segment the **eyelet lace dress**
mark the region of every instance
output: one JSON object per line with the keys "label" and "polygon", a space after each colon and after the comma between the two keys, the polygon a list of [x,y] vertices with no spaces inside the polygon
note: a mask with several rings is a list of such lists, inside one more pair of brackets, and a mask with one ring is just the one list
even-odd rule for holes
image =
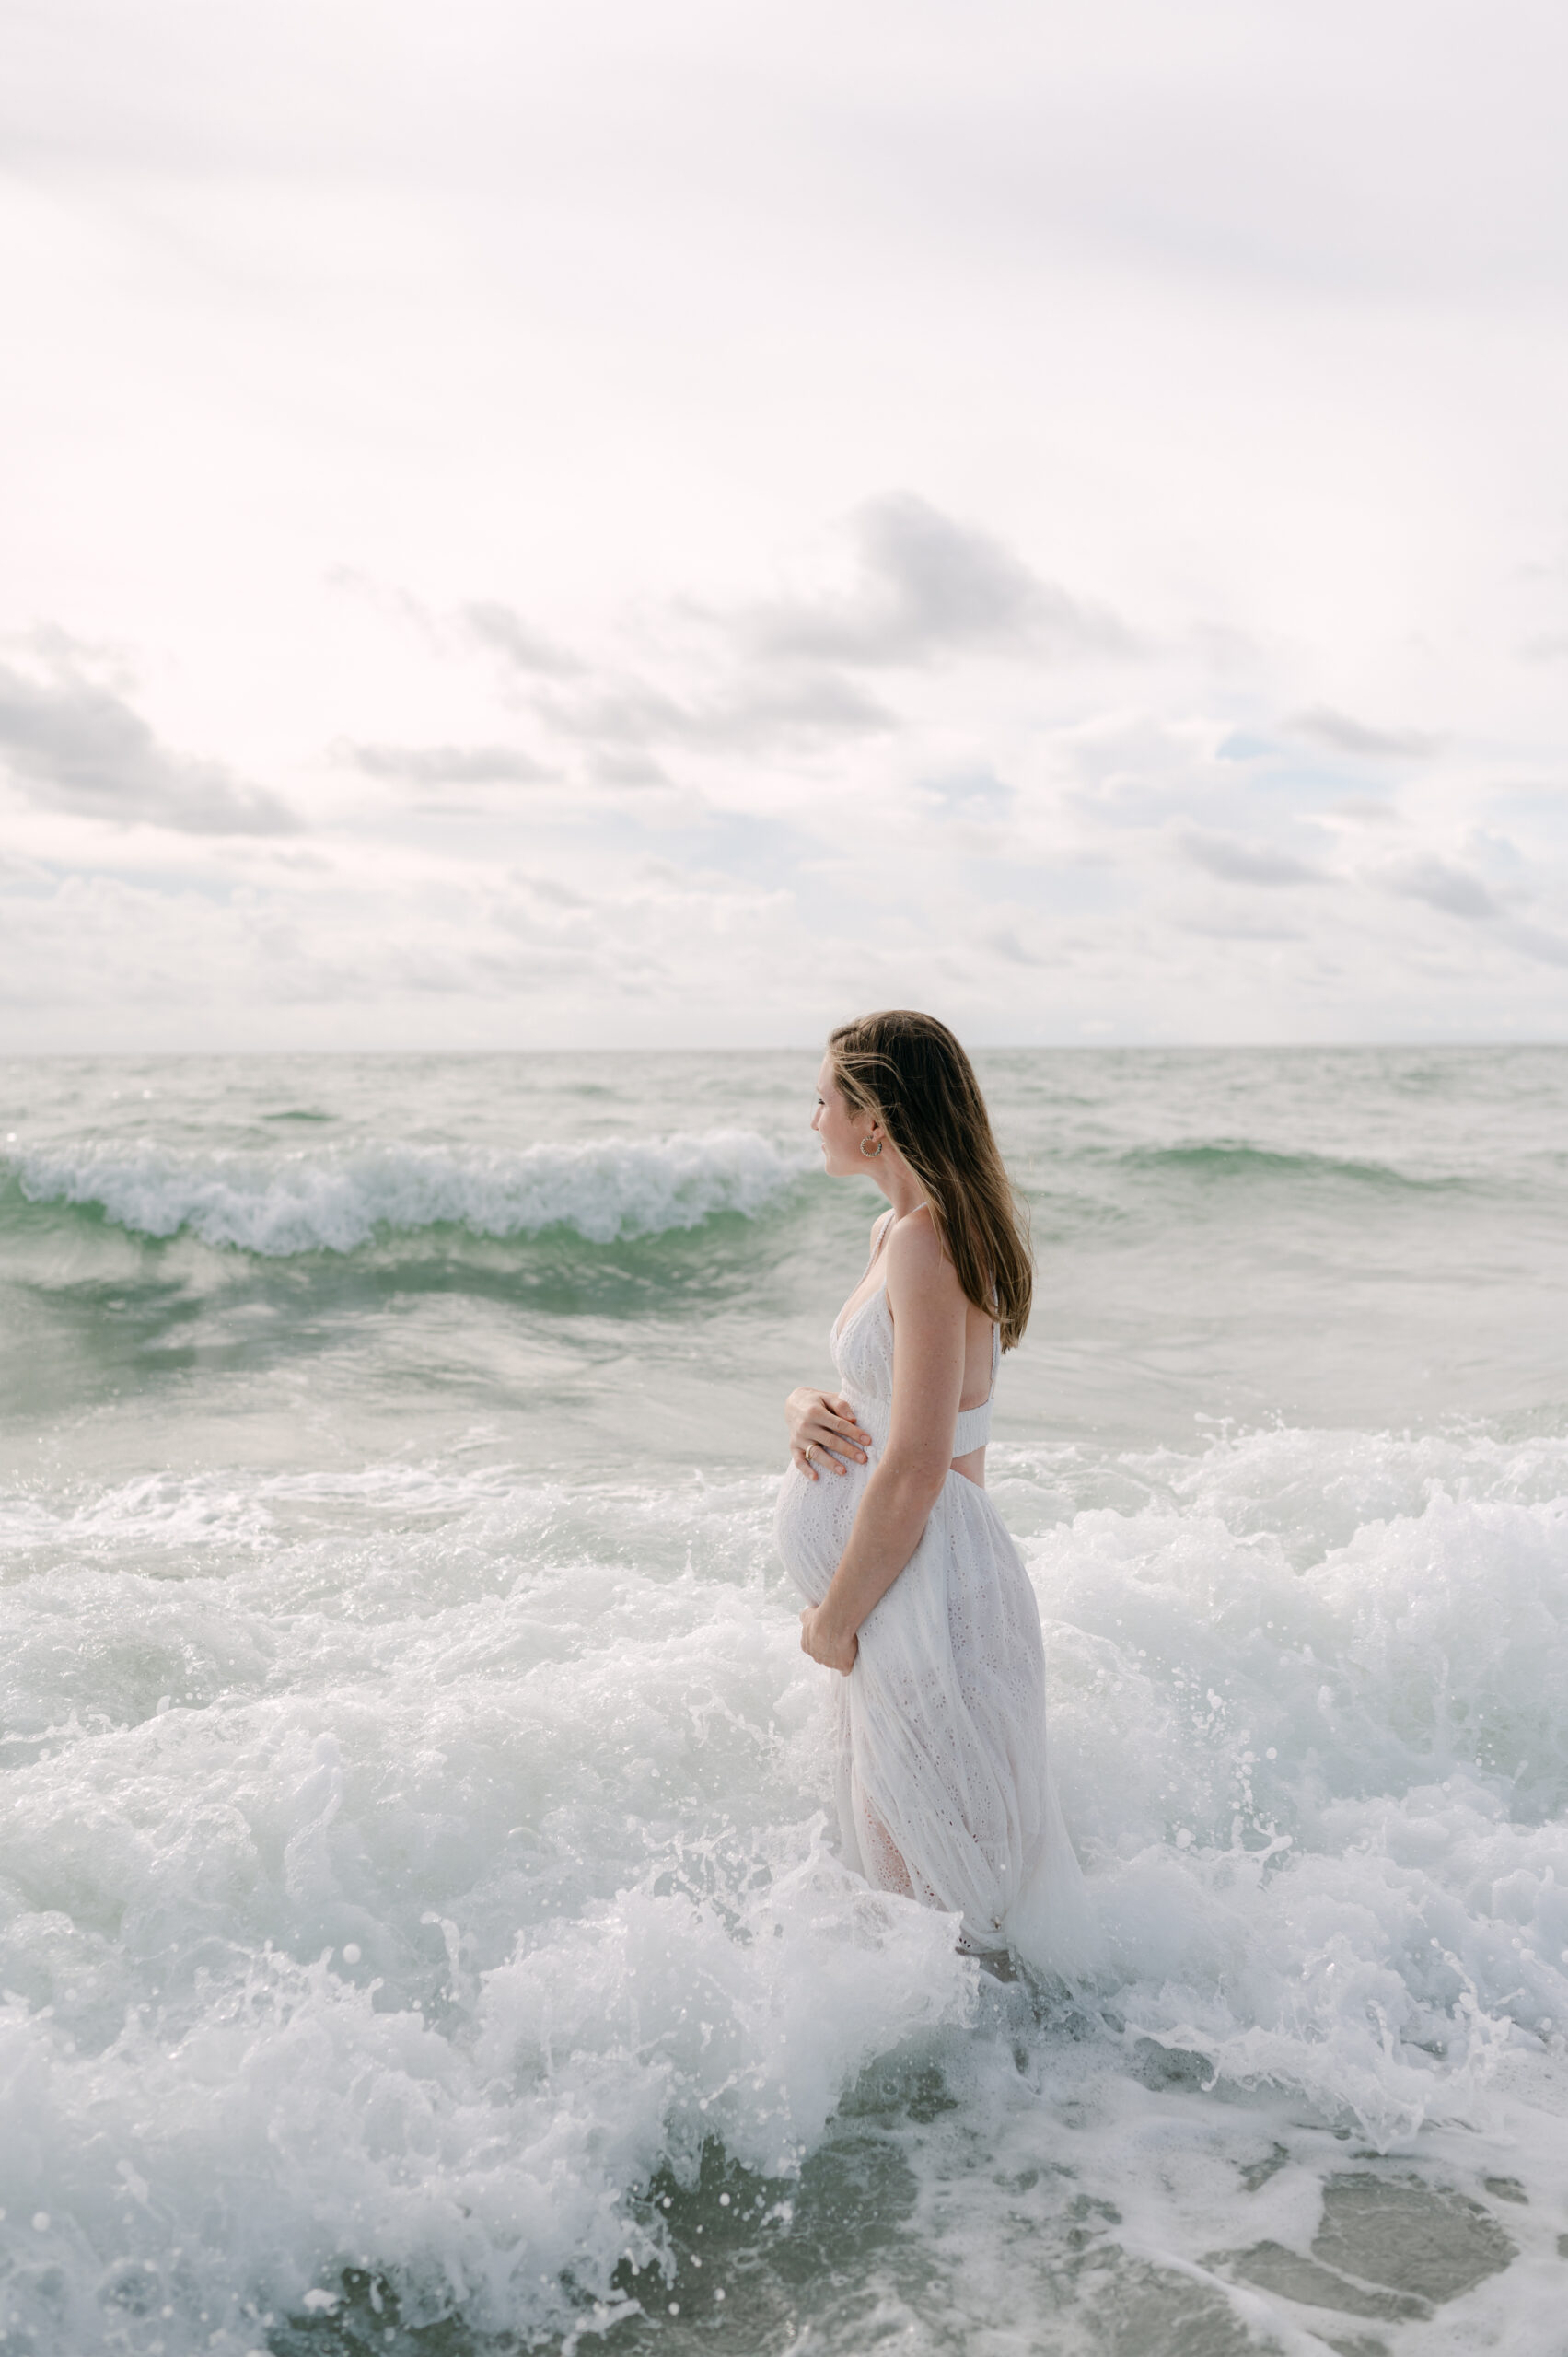
{"label": "eyelet lace dress", "polygon": [[[1009,1950],[1037,1970],[1075,1974],[1089,1963],[1089,1915],[1081,1873],[1062,1817],[1047,1759],[1043,1644],[1037,1602],[1019,1553],[985,1490],[950,1469],[912,1557],[860,1628],[858,1655],[849,1677],[830,1677],[830,1712],[841,1849],[871,1884],[962,1916],[962,1942],[978,1952]],[[867,1464],[813,1480],[791,1465],[774,1514],[776,1543],[794,1584],[812,1606],[825,1597],[890,1427],[895,1341],[884,1284],[835,1323],[829,1341],[842,1388],[872,1439]],[[989,1437],[990,1400],[958,1416],[953,1457],[981,1446]],[[993,1337],[993,1387],[1001,1353]],[[892,1215],[877,1236],[877,1259]]]}

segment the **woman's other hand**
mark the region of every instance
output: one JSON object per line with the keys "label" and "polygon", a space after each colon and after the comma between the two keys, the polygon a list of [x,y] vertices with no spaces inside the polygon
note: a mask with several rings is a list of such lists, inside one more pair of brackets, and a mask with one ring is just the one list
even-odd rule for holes
{"label": "woman's other hand", "polygon": [[802,1649],[815,1661],[847,1677],[853,1668],[858,1651],[858,1636],[836,1629],[828,1616],[826,1605],[804,1609],[800,1615]]}
{"label": "woman's other hand", "polygon": [[[847,1399],[800,1387],[788,1395],[784,1410],[792,1462],[813,1480],[823,1467],[842,1476],[848,1470],[846,1460],[865,1463],[871,1436],[860,1427]],[[806,1452],[808,1447],[814,1450],[814,1459],[808,1462]]]}

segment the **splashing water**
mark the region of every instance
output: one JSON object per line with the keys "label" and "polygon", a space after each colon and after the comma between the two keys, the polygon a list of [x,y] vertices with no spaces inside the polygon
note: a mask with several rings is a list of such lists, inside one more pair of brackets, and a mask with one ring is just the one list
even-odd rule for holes
{"label": "splashing water", "polygon": [[[816,1734],[819,1692],[768,1548],[781,1389],[812,1376],[874,1199],[797,1175],[808,1059],[545,1063],[508,1073],[357,1065],[13,1067],[14,1191],[0,1206],[6,1425],[0,1678],[0,2350],[87,2351],[722,2348],[1111,2349],[1555,2350],[1568,2103],[1567,1425],[1553,1388],[1567,1228],[1540,1107],[1568,1063],[1532,1053],[1512,1075],[1525,1112],[1477,1145],[1506,1059],[1187,1060],[998,1058],[985,1071],[1001,1129],[1032,1188],[1043,1275],[1036,1339],[1005,1371],[990,1481],[1029,1560],[1047,1628],[1055,1766],[1098,1901],[1100,1965],[1077,1989],[997,1984],[955,1953],[947,1921],[858,1886],[831,1857]],[[441,1170],[438,1225],[387,1211],[366,1172]],[[300,1206],[304,1167],[359,1186],[362,1231]],[[1233,1137],[1245,1094],[1252,1155],[1156,1157],[1163,1140]],[[142,1217],[103,1174],[157,1170],[162,1211]],[[200,1189],[243,1167],[206,1231]]]}

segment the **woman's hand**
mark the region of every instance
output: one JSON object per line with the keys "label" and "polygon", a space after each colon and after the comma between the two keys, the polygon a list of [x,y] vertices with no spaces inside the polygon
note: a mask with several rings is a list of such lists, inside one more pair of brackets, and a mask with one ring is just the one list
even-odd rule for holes
{"label": "woman's hand", "polygon": [[823,1467],[841,1476],[848,1471],[847,1460],[864,1464],[872,1436],[859,1426],[848,1399],[807,1387],[798,1387],[788,1396],[784,1409],[792,1462],[813,1481]]}
{"label": "woman's hand", "polygon": [[858,1651],[858,1637],[853,1633],[846,1634],[833,1626],[824,1606],[806,1608],[800,1615],[802,1649],[815,1661],[847,1677],[853,1668]]}

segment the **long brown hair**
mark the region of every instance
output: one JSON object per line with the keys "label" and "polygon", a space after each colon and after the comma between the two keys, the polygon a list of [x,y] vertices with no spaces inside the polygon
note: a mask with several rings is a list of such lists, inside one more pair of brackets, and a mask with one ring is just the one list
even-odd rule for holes
{"label": "long brown hair", "polygon": [[1026,1213],[1015,1194],[992,1131],[986,1106],[971,1064],[956,1037],[936,1018],[910,1010],[886,1010],[841,1026],[830,1034],[829,1051],[841,1093],[852,1109],[874,1115],[919,1181],[943,1246],[968,1300],[999,1320],[1003,1349],[1015,1347],[1025,1332],[1031,1306],[1033,1270]]}

